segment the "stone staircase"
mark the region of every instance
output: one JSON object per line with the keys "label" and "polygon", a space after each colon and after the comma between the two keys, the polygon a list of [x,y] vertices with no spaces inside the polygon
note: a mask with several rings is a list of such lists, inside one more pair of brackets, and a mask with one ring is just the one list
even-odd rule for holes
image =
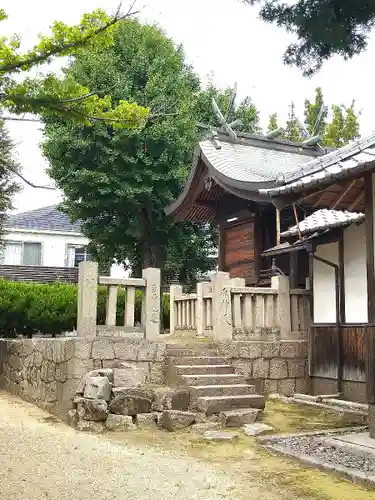
{"label": "stone staircase", "polygon": [[170,385],[187,387],[190,393],[191,409],[210,415],[219,414],[224,422],[231,426],[235,423],[241,425],[254,422],[262,412],[265,404],[264,396],[255,393],[255,387],[247,383],[243,376],[237,374],[229,359],[218,355],[217,349],[210,347],[199,347],[193,349],[188,347],[170,344],[167,348],[168,360],[167,378]]}

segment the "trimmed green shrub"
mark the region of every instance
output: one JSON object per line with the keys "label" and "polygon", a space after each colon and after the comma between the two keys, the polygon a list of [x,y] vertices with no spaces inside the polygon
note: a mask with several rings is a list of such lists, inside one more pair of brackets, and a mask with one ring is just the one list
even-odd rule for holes
{"label": "trimmed green shrub", "polygon": [[[71,331],[76,327],[77,301],[77,285],[61,284],[63,283],[45,284],[14,282],[0,280],[0,336],[11,337],[18,334],[29,335],[33,333],[52,334],[60,334],[66,331]],[[98,311],[97,320],[98,324],[105,324],[105,312],[107,296],[107,287],[99,287],[98,298]],[[117,325],[123,324],[125,301],[125,290],[120,288],[118,293],[117,312]],[[165,328],[169,328],[169,295],[165,294],[163,298],[163,319]],[[136,290],[135,321],[140,323],[141,317],[142,291]]]}

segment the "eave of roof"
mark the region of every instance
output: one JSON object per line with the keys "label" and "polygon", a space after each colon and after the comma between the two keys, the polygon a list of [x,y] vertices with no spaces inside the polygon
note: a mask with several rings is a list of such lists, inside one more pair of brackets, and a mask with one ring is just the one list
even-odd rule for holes
{"label": "eave of roof", "polygon": [[365,216],[363,213],[359,213],[353,212],[322,209],[315,212],[303,220],[299,222],[298,226],[294,225],[286,231],[282,232],[280,236],[284,238],[308,234],[338,227],[345,227],[354,223],[360,223],[364,220]]}
{"label": "eave of roof", "polygon": [[328,184],[334,180],[357,174],[375,166],[375,133],[368,137],[358,140],[335,151],[313,160],[303,165],[298,169],[285,175],[281,181],[285,185],[268,188],[260,188],[259,193],[273,197],[280,197],[305,190],[311,189],[315,186]]}
{"label": "eave of roof", "polygon": [[218,139],[219,148],[210,140],[200,142],[195,148],[192,166],[183,190],[177,199],[164,210],[167,215],[176,215],[183,205],[193,184],[198,185],[197,172],[201,159],[207,169],[209,176],[226,191],[237,197],[250,200],[264,202],[270,202],[269,196],[259,193],[259,188],[270,188],[276,186],[276,179],[280,171],[285,171],[292,168],[292,163],[295,170],[305,160],[306,156],[316,156],[320,153],[314,149],[286,141],[271,140],[263,137],[254,136],[246,134],[239,137],[236,141],[232,141],[226,136],[220,135]]}

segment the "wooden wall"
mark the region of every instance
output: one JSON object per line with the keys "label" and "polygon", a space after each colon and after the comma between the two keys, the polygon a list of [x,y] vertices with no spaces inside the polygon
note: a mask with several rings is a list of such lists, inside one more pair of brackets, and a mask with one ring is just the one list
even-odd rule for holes
{"label": "wooden wall", "polygon": [[220,268],[224,271],[229,272],[232,278],[237,277],[245,278],[247,285],[254,284],[258,281],[259,273],[260,253],[259,244],[261,243],[257,237],[257,226],[255,217],[222,226],[220,231],[221,235],[220,240]]}
{"label": "wooden wall", "polygon": [[[310,375],[314,377],[337,379],[338,374],[337,353],[337,335],[335,325],[320,326],[316,325],[311,327],[310,343]],[[345,325],[340,327],[340,331],[342,347],[342,380],[356,382],[366,382],[365,354],[365,344],[366,326],[354,325]]]}

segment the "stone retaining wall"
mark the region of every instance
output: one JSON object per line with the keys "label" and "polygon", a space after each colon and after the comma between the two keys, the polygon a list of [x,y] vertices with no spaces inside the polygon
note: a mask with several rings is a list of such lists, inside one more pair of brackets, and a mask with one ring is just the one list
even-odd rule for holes
{"label": "stone retaining wall", "polygon": [[65,420],[68,411],[72,406],[72,401],[79,382],[84,375],[91,370],[103,367],[119,367],[123,364],[130,369],[136,370],[138,379],[142,379],[144,383],[155,384],[164,384],[164,374],[165,343],[148,341],[143,339],[113,339],[93,338],[28,339],[20,339],[14,340],[0,339],[0,388],[31,402]]}
{"label": "stone retaining wall", "polygon": [[245,376],[249,383],[253,383],[259,392],[272,393],[279,393],[283,395],[289,396],[297,392],[302,393],[307,391],[308,367],[308,340],[283,340],[281,341],[232,341],[225,344],[223,343],[217,344],[220,354],[231,358],[233,364],[236,368],[236,372]]}

